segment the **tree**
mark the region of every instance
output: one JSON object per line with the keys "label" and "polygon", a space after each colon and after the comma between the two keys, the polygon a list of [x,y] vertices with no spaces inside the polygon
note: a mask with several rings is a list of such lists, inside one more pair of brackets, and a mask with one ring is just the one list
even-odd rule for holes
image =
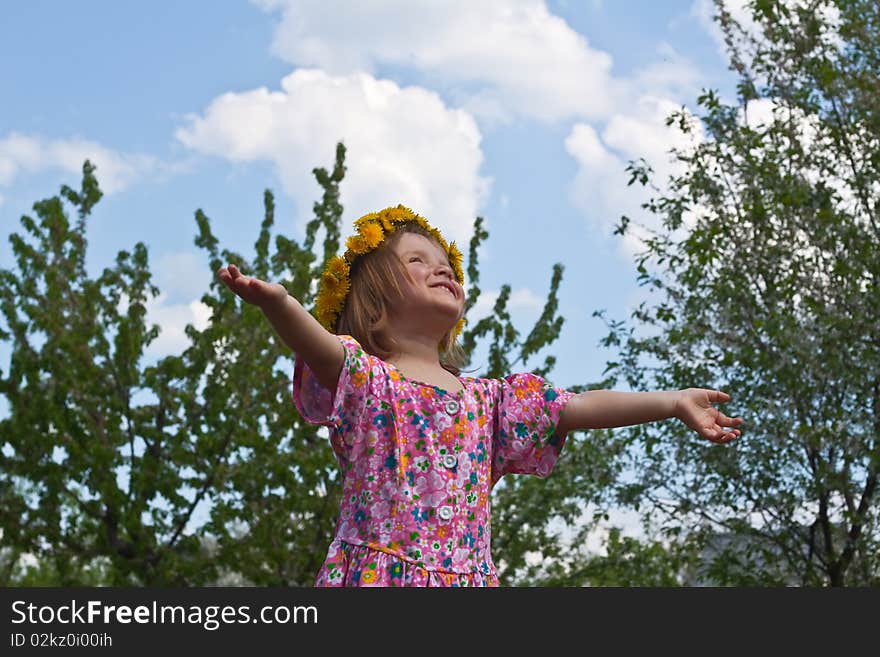
{"label": "tree", "polygon": [[[25,235],[10,235],[17,268],[0,270],[0,304],[8,329],[0,334],[12,347],[10,372],[0,376],[0,392],[9,403],[9,415],[0,421],[0,520],[4,549],[0,554],[0,575],[7,584],[201,585],[219,582],[264,585],[310,585],[333,535],[340,491],[337,468],[323,430],[303,422],[290,399],[291,355],[256,308],[242,303],[215,279],[201,300],[212,312],[204,331],[187,325],[190,347],[145,366],[144,351],[158,335],[158,326],[147,326],[145,303],[160,291],[152,284],[146,247],[139,242],[94,280],[85,274],[86,220],[101,196],[93,165],[86,161],[80,191],[63,186],[59,195],[34,204],[35,218],[21,217]],[[245,273],[281,283],[308,308],[313,304],[315,285],[327,260],[339,250],[341,213],[338,188],[345,175],[344,146],[338,145],[333,170],[313,170],[323,190],[302,244],[278,234],[270,253],[275,200],[269,190],[253,259],[220,247],[206,216],[198,210],[196,245],[206,252],[212,274],[223,264],[235,261]],[[599,447],[571,447],[561,475],[545,481],[522,477],[499,486],[495,501],[496,553],[503,553],[502,577],[513,583],[529,583],[532,571],[517,574],[530,550],[552,559],[559,551],[550,519],[576,519],[592,473],[603,472]],[[555,266],[544,312],[523,341],[506,311],[510,287],[504,286],[491,316],[478,320],[462,336],[469,355],[481,340],[488,340],[489,368],[480,375],[498,377],[554,342],[564,321],[555,314],[562,266]],[[477,249],[488,234],[478,216],[470,245],[468,310],[480,295]],[[546,375],[555,362],[551,355],[536,372]],[[78,220],[70,222],[65,202],[77,212]],[[320,257],[315,244],[320,231],[324,234]]]}
{"label": "tree", "polygon": [[[742,439],[724,448],[701,444],[679,426],[646,426],[624,432],[634,477],[618,486],[619,499],[664,519],[666,530],[703,544],[703,580],[722,584],[877,585],[880,581],[877,475],[880,459],[880,351],[876,335],[880,320],[880,231],[878,225],[880,154],[880,5],[868,0],[752,1],[755,30],[738,25],[720,1],[715,5],[738,81],[736,102],[727,105],[715,91],[705,91],[698,100],[706,138],[674,153],[685,169],[660,190],[646,161],[630,163],[631,180],[651,188],[653,196],[643,207],[662,220],[662,229],[649,232],[638,260],[639,282],[657,291],[662,301],[642,304],[632,316],[639,328],[612,321],[605,345],[619,345],[621,355],[610,371],[634,387],[678,388],[710,384],[733,394],[733,414],[745,416]],[[670,116],[668,124],[696,137],[699,124],[685,109]],[[755,110],[772,107],[772,117],[757,121]],[[630,230],[631,219],[623,216],[617,232]]]}

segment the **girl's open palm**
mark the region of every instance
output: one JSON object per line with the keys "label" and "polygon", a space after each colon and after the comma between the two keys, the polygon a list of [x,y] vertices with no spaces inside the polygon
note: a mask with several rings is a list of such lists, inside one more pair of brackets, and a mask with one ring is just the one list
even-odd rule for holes
{"label": "girl's open palm", "polygon": [[731,427],[741,426],[743,421],[742,417],[731,418],[712,406],[713,403],[728,402],[732,398],[726,393],[716,390],[690,388],[680,391],[676,406],[676,416],[688,426],[704,438],[716,443],[728,443],[740,436],[740,431]]}
{"label": "girl's open palm", "polygon": [[268,283],[256,278],[244,276],[235,265],[231,264],[227,267],[222,267],[217,271],[217,275],[226,286],[247,303],[256,305],[262,308],[284,298],[288,295],[286,288],[278,283]]}

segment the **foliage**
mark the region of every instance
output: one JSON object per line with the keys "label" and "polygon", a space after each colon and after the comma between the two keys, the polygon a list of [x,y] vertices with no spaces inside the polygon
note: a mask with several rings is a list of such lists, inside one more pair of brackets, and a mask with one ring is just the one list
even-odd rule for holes
{"label": "foliage", "polygon": [[[876,337],[880,319],[880,234],[877,217],[880,164],[880,66],[880,7],[873,1],[850,0],[805,2],[760,1],[751,3],[757,31],[746,31],[718,2],[718,17],[739,82],[737,102],[727,104],[712,90],[699,97],[700,121],[683,109],[667,121],[695,139],[692,146],[674,151],[683,168],[662,190],[654,186],[651,169],[643,162],[630,163],[631,181],[653,188],[654,196],[644,207],[662,221],[662,230],[650,231],[638,263],[639,279],[663,298],[654,305],[643,304],[632,316],[640,330],[612,321],[605,345],[619,345],[622,355],[611,371],[634,387],[714,386],[734,396],[727,413],[746,417],[741,440],[724,448],[702,443],[683,427],[653,426],[628,430],[631,480],[618,488],[619,499],[666,521],[666,527],[693,534],[706,548],[700,577],[719,584],[772,585],[871,585],[880,578],[877,478],[880,455],[880,354]],[[617,232],[630,231],[630,219],[624,217]]]}

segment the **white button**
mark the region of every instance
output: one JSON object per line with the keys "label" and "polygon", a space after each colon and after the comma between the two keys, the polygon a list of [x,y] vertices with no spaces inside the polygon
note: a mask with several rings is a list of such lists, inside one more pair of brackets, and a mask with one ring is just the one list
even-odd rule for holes
{"label": "white button", "polygon": [[445,405],[445,409],[448,414],[452,415],[457,414],[460,408],[459,403],[455,400],[451,400],[446,401]]}
{"label": "white button", "polygon": [[456,467],[457,463],[457,457],[452,454],[447,454],[443,457],[442,462],[445,467],[449,469]]}
{"label": "white button", "polygon": [[451,519],[453,515],[453,511],[451,507],[447,506],[443,506],[438,509],[438,516],[443,520],[447,520]]}

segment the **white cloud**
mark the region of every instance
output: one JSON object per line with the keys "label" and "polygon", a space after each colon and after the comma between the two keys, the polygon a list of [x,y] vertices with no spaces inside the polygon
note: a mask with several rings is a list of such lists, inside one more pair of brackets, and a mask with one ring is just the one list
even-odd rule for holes
{"label": "white cloud", "polygon": [[635,113],[628,115],[619,114],[611,118],[603,132],[604,142],[629,159],[640,157],[644,157],[651,163],[661,180],[674,170],[674,161],[668,152],[673,146],[684,147],[689,143],[676,129],[665,125],[666,118],[673,112],[680,109],[679,105],[667,99],[647,96],[640,98]]}
{"label": "white cloud", "polygon": [[[507,309],[513,314],[532,319],[537,318],[545,303],[545,299],[538,296],[528,288],[519,288],[512,291],[508,300]],[[501,290],[483,290],[468,315],[477,321],[482,318],[493,314],[493,309]]]}
{"label": "white cloud", "polygon": [[693,98],[700,92],[702,75],[697,67],[689,60],[676,51],[672,45],[662,41],[656,48],[657,61],[637,70],[630,79],[623,82],[626,92],[621,103],[616,107],[616,111],[624,111],[631,106],[632,102],[641,97],[648,96],[682,98]]}
{"label": "white cloud", "polygon": [[[572,202],[584,212],[590,222],[605,236],[609,236],[623,214],[650,226],[659,222],[639,207],[650,197],[650,192],[637,183],[627,187],[629,176],[625,169],[629,161],[644,158],[654,170],[653,182],[662,187],[669,176],[679,171],[681,165],[670,156],[669,150],[674,147],[685,149],[703,137],[699,125],[693,142],[674,128],[665,126],[665,118],[680,106],[666,99],[647,96],[641,98],[628,114],[616,114],[608,122],[601,135],[590,125],[579,123],[574,126],[565,141],[566,149],[578,163],[579,169],[571,188]],[[640,238],[645,236],[632,224],[631,229],[622,241],[622,249],[631,255],[643,250]]]}
{"label": "white cloud", "polygon": [[[607,149],[592,126],[580,123],[574,126],[565,141],[565,148],[578,163],[579,169],[570,188],[571,202],[584,213],[589,223],[607,238],[622,215],[637,216],[641,213],[639,206],[644,196],[626,185],[625,161]],[[638,251],[639,242],[636,237],[627,232],[621,246],[628,254]]]}
{"label": "white cloud", "polygon": [[342,0],[256,0],[256,4],[269,11],[281,11],[281,19],[274,34],[273,49],[283,59],[297,66],[318,67],[337,75],[357,71],[374,72],[383,65],[412,69],[424,75],[432,88],[445,85],[459,105],[482,117],[508,119],[512,113],[548,121],[568,117],[594,118],[606,115],[619,103],[623,91],[619,82],[611,77],[612,59],[608,53],[591,48],[585,38],[548,10],[544,0],[499,0],[475,3],[468,0],[438,0],[415,3],[404,0],[386,0],[381,3],[353,3]]}
{"label": "white cloud", "polygon": [[[645,103],[652,103],[666,110],[678,105],[657,99],[693,97],[702,85],[700,70],[667,43],[658,44],[656,61],[625,78],[613,76],[610,54],[590,47],[586,39],[558,16],[552,15],[544,0],[501,0],[490,3],[474,3],[464,0],[413,3],[400,0],[357,4],[311,0],[254,0],[261,8],[281,15],[272,43],[276,54],[296,66],[314,66],[342,76],[357,71],[377,72],[384,67],[413,73],[418,83],[430,86],[483,122],[518,117],[547,121],[575,118],[595,133],[602,122],[608,124],[603,138],[614,139],[618,129],[638,128],[638,141],[630,150],[624,134],[619,136],[620,144],[598,144],[599,149],[613,148],[600,157],[605,167],[579,179],[578,206],[601,212],[616,221],[621,205],[610,201],[623,200],[625,207],[638,209],[641,199],[626,185],[625,158],[656,155],[661,137],[659,128],[644,123],[657,117],[646,117]],[[575,138],[571,146],[588,146]],[[327,155],[309,152],[320,161]]]}
{"label": "white cloud", "polygon": [[[171,354],[179,354],[191,344],[185,332],[186,325],[191,324],[197,329],[201,331],[208,327],[212,312],[209,307],[197,300],[176,304],[168,303],[169,294],[161,291],[158,296],[149,298],[145,304],[146,313],[145,322],[147,326],[158,325],[160,330],[159,336],[145,349],[145,355],[151,358],[159,358]],[[130,299],[123,293],[117,305],[117,312],[123,314],[127,312]]]}
{"label": "white cloud", "polygon": [[160,326],[160,333],[156,340],[150,344],[146,352],[147,356],[160,357],[170,354],[176,354],[180,353],[189,346],[190,342],[185,333],[186,324],[192,324],[197,330],[204,330],[208,325],[211,315],[211,311],[209,307],[197,300],[181,304],[167,304],[168,295],[164,292],[146,302],[147,315],[146,319],[147,325],[156,324]]}
{"label": "white cloud", "polygon": [[661,60],[625,79],[612,76],[612,57],[607,52],[590,47],[586,38],[549,10],[545,0],[496,0],[490,3],[474,3],[467,0],[438,0],[416,3],[400,0],[355,4],[341,0],[253,0],[259,7],[281,15],[273,39],[274,53],[295,66],[320,68],[336,75],[360,71],[373,73],[385,66],[412,71],[419,75],[420,84],[443,90],[457,104],[482,119],[511,119],[514,115],[550,121],[568,118],[599,120],[628,105],[638,94],[689,95],[699,88],[697,69],[666,43],[659,44]]}
{"label": "white cloud", "polygon": [[192,252],[179,252],[165,254],[159,257],[154,268],[158,288],[172,297],[176,297],[192,299],[200,299],[202,295],[208,291],[212,280],[212,275],[209,269],[209,264],[201,254]]}
{"label": "white cloud", "polygon": [[[657,60],[626,78],[613,77],[611,55],[590,47],[586,39],[548,9],[545,0],[501,0],[491,3],[474,3],[463,0],[411,3],[400,0],[357,4],[311,0],[253,0],[266,11],[280,14],[272,46],[278,55],[295,66],[319,68],[298,70],[283,79],[280,92],[264,89],[222,95],[176,134],[183,143],[197,150],[244,162],[262,160],[274,162],[283,186],[299,205],[301,216],[308,216],[317,188],[303,162],[329,162],[336,140],[343,139],[348,147],[348,174],[342,190],[347,222],[364,212],[402,201],[428,217],[463,244],[469,239],[472,220],[489,184],[478,176],[480,134],[472,115],[483,121],[519,116],[540,120],[575,118],[608,126],[596,146],[603,151],[601,168],[582,167],[576,198],[580,207],[603,214],[605,227],[621,215],[621,207],[638,209],[641,199],[626,186],[625,159],[662,153],[660,130],[646,123],[646,103],[667,109],[678,106],[658,99],[694,96],[700,85],[700,71],[667,43],[658,44]],[[451,108],[436,94],[421,87],[400,88],[396,83],[374,77],[384,67],[414,73],[417,81],[439,91],[462,111]],[[638,143],[630,144],[622,131],[637,128]],[[570,135],[569,150],[587,145]]]}
{"label": "white cloud", "polygon": [[[723,60],[727,61],[728,55],[723,33],[714,18],[717,13],[713,0],[695,0],[691,8],[691,13],[708,33],[716,43]],[[748,6],[749,0],[725,0],[725,8],[747,34],[756,35],[760,34],[760,28],[752,18],[751,10]]]}
{"label": "white cloud", "polygon": [[362,214],[401,203],[424,215],[448,237],[462,244],[469,240],[473,219],[488,190],[489,181],[478,174],[482,159],[480,131],[469,113],[450,108],[435,94],[420,87],[405,87],[361,73],[337,77],[318,70],[300,69],[283,78],[280,92],[262,88],[240,93],[227,93],[215,99],[201,116],[189,116],[189,124],[176,132],[179,140],[191,149],[241,162],[272,161],[283,186],[299,206],[300,216],[308,216],[319,190],[310,171],[314,162],[331,162],[337,141],[343,141],[348,149],[346,158],[347,174],[340,191],[345,211],[344,224]]}
{"label": "white cloud", "polygon": [[109,194],[120,191],[145,174],[154,171],[159,165],[154,157],[142,155],[130,155],[111,150],[95,142],[78,138],[49,140],[38,136],[28,136],[13,132],[0,141],[0,185],[10,185],[21,172],[33,173],[51,169],[61,169],[67,172],[80,174],[84,160],[89,159],[96,167],[96,173],[102,191]]}
{"label": "white cloud", "polygon": [[[148,348],[147,353],[156,357],[182,352],[191,343],[185,333],[186,324],[192,324],[197,330],[204,330],[208,325],[212,313],[210,308],[198,300],[209,288],[212,276],[207,264],[199,254],[191,252],[178,252],[165,254],[158,258],[155,269],[157,286],[161,293],[146,303],[148,324],[158,324],[160,328],[160,335]],[[170,303],[171,298],[192,299],[183,303]]]}

